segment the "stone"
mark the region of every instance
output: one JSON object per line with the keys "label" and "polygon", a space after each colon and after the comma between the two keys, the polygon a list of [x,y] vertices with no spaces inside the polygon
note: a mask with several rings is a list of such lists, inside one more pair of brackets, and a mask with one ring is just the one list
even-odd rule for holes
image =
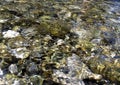
{"label": "stone", "polygon": [[11,64],[9,67],[10,74],[11,72],[13,74],[18,72],[18,69],[16,64]]}
{"label": "stone", "polygon": [[3,34],[3,38],[12,38],[16,37],[20,35],[19,32],[13,31],[14,30],[9,30],[2,33]]}

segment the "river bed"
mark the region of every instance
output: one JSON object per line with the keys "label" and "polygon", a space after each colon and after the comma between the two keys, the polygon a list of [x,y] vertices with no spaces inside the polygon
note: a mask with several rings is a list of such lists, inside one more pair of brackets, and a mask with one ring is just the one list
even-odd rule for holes
{"label": "river bed", "polygon": [[119,85],[120,81],[120,0],[1,0],[0,5],[0,85]]}

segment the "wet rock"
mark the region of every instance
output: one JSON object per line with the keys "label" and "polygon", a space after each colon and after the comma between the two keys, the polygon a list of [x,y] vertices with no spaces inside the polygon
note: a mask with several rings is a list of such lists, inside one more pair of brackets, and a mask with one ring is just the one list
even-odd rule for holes
{"label": "wet rock", "polygon": [[36,32],[34,27],[26,28],[22,27],[24,28],[21,27],[21,31],[22,29],[21,34],[21,35],[25,37],[26,39],[30,39],[31,38],[37,34],[37,32]]}
{"label": "wet rock", "polygon": [[92,43],[97,44],[101,44],[102,39],[95,39],[91,40]]}
{"label": "wet rock", "polygon": [[0,79],[0,83],[1,85],[5,85],[5,81],[2,79]]}
{"label": "wet rock", "polygon": [[11,73],[17,73],[18,72],[18,68],[16,64],[11,64],[9,67],[10,74]]}
{"label": "wet rock", "polygon": [[114,44],[115,48],[115,49],[120,50],[120,38],[117,38],[116,41],[115,46]]}
{"label": "wet rock", "polygon": [[3,76],[3,71],[0,67],[0,77]]}
{"label": "wet rock", "polygon": [[78,35],[79,37],[79,39],[82,39],[80,40],[88,38],[88,34],[89,35],[87,31],[83,29],[78,28],[75,28],[71,29],[71,31],[72,32]]}
{"label": "wet rock", "polygon": [[5,23],[7,20],[8,19],[0,19],[0,23]]}
{"label": "wet rock", "polygon": [[60,39],[57,41],[57,44],[58,46],[64,44],[65,43],[64,40]]}
{"label": "wet rock", "polygon": [[72,13],[68,10],[65,8],[63,8],[59,13],[58,11],[58,15],[60,19],[67,19],[71,17]]}
{"label": "wet rock", "polygon": [[[102,78],[102,76],[101,75],[92,73],[88,68],[80,59],[76,54],[72,54],[72,56],[67,58],[66,62],[66,66],[64,67],[64,66],[60,69],[54,70],[53,76],[53,80],[63,84],[72,85],[76,85],[74,84],[80,85],[84,85],[83,81],[81,80],[88,78],[98,80]],[[67,73],[65,69],[62,68],[68,68],[67,69]]]}
{"label": "wet rock", "polygon": [[13,84],[11,85],[21,85],[19,80],[15,80]]}
{"label": "wet rock", "polygon": [[11,30],[6,31],[8,32],[3,32],[3,38],[12,38],[16,37],[20,35],[19,33]]}
{"label": "wet rock", "polygon": [[110,44],[115,44],[116,42],[116,34],[113,32],[102,32],[102,35],[101,35],[103,39],[103,42],[109,45]]}
{"label": "wet rock", "polygon": [[119,77],[120,72],[119,71],[119,66],[120,62],[119,64],[119,59],[112,59],[108,57],[109,58],[92,57],[94,58],[92,58],[88,61],[88,65],[93,72],[101,74],[102,76],[106,78],[111,80],[113,82],[119,83],[120,82]]}
{"label": "wet rock", "polygon": [[0,49],[1,51],[0,52],[1,54],[7,52],[7,47],[4,43],[0,43],[1,48]]}
{"label": "wet rock", "polygon": [[36,75],[30,77],[31,83],[32,84],[37,85],[40,84],[38,85],[43,85],[43,80],[40,76]]}
{"label": "wet rock", "polygon": [[12,55],[19,59],[24,59],[28,57],[29,57],[30,51],[28,50],[24,47],[25,48],[21,48],[11,49],[10,52]]}
{"label": "wet rock", "polygon": [[1,68],[3,68],[7,66],[9,62],[10,63],[11,62],[13,58],[9,52],[8,53],[7,46],[5,44],[1,43],[0,44],[1,46],[0,51],[1,49],[0,54],[0,60],[1,58],[0,64]]}
{"label": "wet rock", "polygon": [[26,41],[28,40],[26,39],[21,36],[13,38],[7,40],[6,45],[7,43],[8,49],[11,49],[23,47],[23,48],[26,47],[30,46],[30,42]]}
{"label": "wet rock", "polygon": [[27,67],[26,69],[29,73],[36,74],[38,71],[39,70],[37,65],[34,63],[30,63]]}
{"label": "wet rock", "polygon": [[48,42],[53,39],[52,38],[50,35],[46,35],[44,38],[45,43],[46,42]]}
{"label": "wet rock", "polygon": [[3,77],[2,81],[3,79],[4,85],[8,84],[6,85],[26,85],[27,83],[26,79],[24,77],[23,79],[19,78],[13,74],[7,74]]}

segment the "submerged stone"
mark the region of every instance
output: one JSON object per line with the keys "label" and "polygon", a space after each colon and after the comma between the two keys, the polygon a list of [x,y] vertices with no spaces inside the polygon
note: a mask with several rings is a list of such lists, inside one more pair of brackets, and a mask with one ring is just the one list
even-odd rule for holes
{"label": "submerged stone", "polygon": [[[90,79],[100,80],[102,77],[101,75],[92,73],[84,63],[80,60],[79,56],[75,55],[77,54],[72,54],[72,56],[67,58],[66,61],[66,65],[64,66],[60,69],[54,70],[53,76],[53,80],[60,83],[67,85],[84,85],[84,82],[81,80],[89,78]],[[66,70],[63,68],[67,68],[68,72],[67,70],[67,74],[64,70]]]}
{"label": "submerged stone", "polygon": [[0,77],[3,76],[3,71],[0,67]]}
{"label": "submerged stone", "polygon": [[11,30],[6,31],[8,32],[3,32],[3,38],[12,38],[16,37],[20,35],[19,33]]}
{"label": "submerged stone", "polygon": [[28,57],[30,53],[29,49],[28,51],[25,47],[23,48],[10,49],[10,53],[14,56],[19,59],[24,59]]}
{"label": "submerged stone", "polygon": [[17,65],[15,64],[11,64],[9,67],[9,71],[12,73],[17,73],[18,71]]}
{"label": "submerged stone", "polygon": [[101,74],[102,76],[112,81],[113,82],[119,83],[120,81],[120,59],[118,58],[113,59],[109,58],[102,58],[98,57],[94,57],[90,59],[87,64],[93,72]]}
{"label": "submerged stone", "polygon": [[71,28],[70,24],[65,22],[65,21],[60,20],[56,21],[58,20],[53,20],[49,21],[45,21],[44,23],[44,21],[39,24],[41,25],[39,25],[37,30],[39,31],[37,32],[44,35],[49,34],[54,37],[63,37],[61,38],[65,37],[66,34],[69,33]]}
{"label": "submerged stone", "polygon": [[26,69],[29,73],[36,74],[38,71],[39,70],[36,64],[34,63],[30,63],[27,67]]}
{"label": "submerged stone", "polygon": [[40,76],[36,75],[30,77],[31,83],[31,84],[36,85],[43,85],[43,80]]}

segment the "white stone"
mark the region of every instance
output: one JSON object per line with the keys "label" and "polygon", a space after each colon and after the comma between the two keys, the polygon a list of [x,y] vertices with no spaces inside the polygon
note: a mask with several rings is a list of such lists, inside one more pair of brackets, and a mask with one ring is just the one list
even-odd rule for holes
{"label": "white stone", "polygon": [[110,55],[113,59],[115,55],[116,57],[116,53],[115,52],[111,52],[111,55]]}
{"label": "white stone", "polygon": [[16,37],[20,35],[19,32],[13,31],[14,30],[10,30],[6,31],[2,33],[4,38],[12,38]]}
{"label": "white stone", "polygon": [[57,42],[57,44],[58,46],[64,44],[65,43],[63,39],[59,39]]}
{"label": "white stone", "polygon": [[5,23],[7,20],[8,19],[0,19],[0,23]]}
{"label": "white stone", "polygon": [[13,84],[11,85],[20,85],[20,81],[19,80],[15,80]]}
{"label": "white stone", "polygon": [[17,73],[18,72],[18,68],[17,68],[16,64],[11,64],[9,67],[9,71],[12,73]]}
{"label": "white stone", "polygon": [[66,19],[70,17],[71,17],[72,13],[71,12],[67,12],[64,17]]}
{"label": "white stone", "polygon": [[69,5],[69,9],[81,9],[80,6],[73,5]]}
{"label": "white stone", "polygon": [[11,49],[10,52],[11,53],[17,58],[23,59],[28,57],[30,52],[24,47],[22,48]]}
{"label": "white stone", "polygon": [[120,23],[120,20],[113,19],[109,19],[113,22],[116,23]]}
{"label": "white stone", "polygon": [[3,72],[1,68],[0,69],[0,75],[3,75]]}

